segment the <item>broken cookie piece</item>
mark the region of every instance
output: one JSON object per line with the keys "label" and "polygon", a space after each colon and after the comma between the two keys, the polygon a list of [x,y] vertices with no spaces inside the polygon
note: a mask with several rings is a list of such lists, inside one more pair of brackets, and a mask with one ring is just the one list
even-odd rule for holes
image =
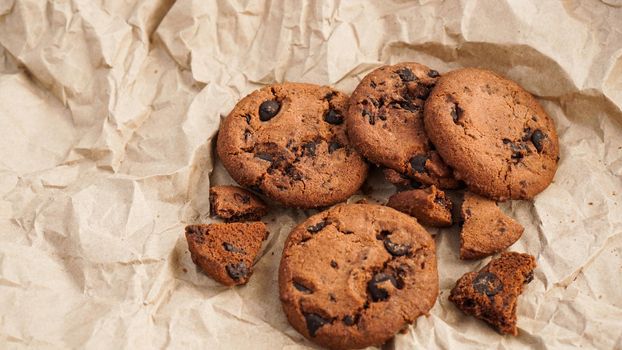
{"label": "broken cookie piece", "polygon": [[267,205],[258,197],[249,191],[236,186],[215,186],[210,188],[210,205],[212,214],[221,218],[227,221],[257,221],[269,211]]}
{"label": "broken cookie piece", "polygon": [[519,333],[516,326],[517,319],[516,315],[517,299],[522,292],[524,284],[529,283],[533,278],[533,270],[536,266],[534,256],[513,252],[505,252],[498,258],[493,260],[478,272],[470,272],[462,276],[457,282],[448,299],[465,313],[480,319],[488,323],[499,332],[503,334],[511,334],[515,336]]}
{"label": "broken cookie piece", "polygon": [[260,250],[262,243],[268,236],[268,230],[263,222],[251,222],[247,223],[230,223],[208,224],[189,225],[184,229],[192,261],[208,275],[220,283],[227,286],[246,284],[253,271],[252,267],[255,259]]}
{"label": "broken cookie piece", "polygon": [[525,229],[517,222],[502,212],[494,201],[469,192],[466,192],[461,211],[462,217],[464,221],[461,231],[461,236],[460,259],[477,259],[497,253],[506,249],[518,240]]}
{"label": "broken cookie piece", "polygon": [[414,217],[423,225],[437,227],[444,227],[452,225],[452,214],[451,216],[452,203],[445,193],[433,185],[425,189],[417,189],[399,192],[391,196],[388,201],[387,206],[391,207]]}

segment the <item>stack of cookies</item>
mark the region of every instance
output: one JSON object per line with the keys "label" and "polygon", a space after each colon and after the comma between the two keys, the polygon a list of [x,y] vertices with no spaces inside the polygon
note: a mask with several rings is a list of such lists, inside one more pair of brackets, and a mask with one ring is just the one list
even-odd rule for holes
{"label": "stack of cookies", "polygon": [[[219,186],[211,188],[212,212],[225,223],[187,226],[186,234],[193,261],[212,278],[226,285],[244,284],[249,280],[254,262],[268,233],[260,218],[268,211],[262,196],[287,207],[327,209],[312,216],[294,228],[285,243],[279,270],[279,290],[284,312],[293,327],[310,340],[328,348],[345,349],[381,345],[414,322],[421,315],[427,315],[439,295],[435,242],[425,228],[461,225],[460,259],[479,259],[502,252],[480,271],[467,273],[458,280],[449,298],[464,312],[486,321],[502,333],[516,335],[516,303],[524,284],[532,280],[536,260],[530,255],[504,251],[522,236],[523,227],[497,207],[497,201],[531,199],[551,183],[557,167],[559,148],[554,123],[534,98],[519,85],[492,72],[474,68],[460,69],[443,75],[419,63],[403,63],[378,68],[363,78],[350,97],[329,87],[298,83],[286,83],[267,86],[241,99],[222,124],[217,141],[217,153],[232,178],[243,187]],[[396,186],[396,192],[385,205],[343,203],[364,184],[371,164],[383,170],[386,180]]]}

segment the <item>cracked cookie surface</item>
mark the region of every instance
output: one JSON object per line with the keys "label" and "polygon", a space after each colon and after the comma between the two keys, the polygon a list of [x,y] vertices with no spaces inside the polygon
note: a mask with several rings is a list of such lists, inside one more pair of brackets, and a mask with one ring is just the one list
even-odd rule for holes
{"label": "cracked cookie surface", "polygon": [[227,170],[235,181],[242,185],[250,187],[285,205],[304,208],[310,208],[330,205],[345,200],[360,187],[366,178],[368,167],[361,155],[351,146],[346,134],[343,116],[347,108],[348,96],[329,87],[298,83],[286,83],[267,86],[252,93],[241,100],[222,123],[217,142],[217,152]]}
{"label": "cracked cookie surface", "polygon": [[383,66],[373,71],[363,78],[351,96],[346,118],[349,138],[362,155],[374,163],[388,168],[424,184],[437,186],[441,188],[456,188],[459,184],[453,177],[451,171],[439,156],[427,137],[423,123],[423,106],[440,74],[421,64],[405,62],[390,66]]}
{"label": "cracked cookie surface", "polygon": [[456,178],[464,181],[470,190],[486,197],[498,200],[515,199],[530,199],[542,191],[551,183],[557,168],[559,145],[554,123],[535,98],[516,83],[487,70],[468,68],[450,72],[439,78],[425,105],[424,122],[427,134],[444,160],[453,170]]}
{"label": "cracked cookie surface", "polygon": [[414,219],[391,208],[370,204],[341,204],[311,217],[293,229],[286,242],[279,270],[279,286],[282,305],[289,321],[295,329],[309,339],[323,346],[333,349],[361,348],[384,343],[433,307],[439,292],[439,287],[434,240]]}

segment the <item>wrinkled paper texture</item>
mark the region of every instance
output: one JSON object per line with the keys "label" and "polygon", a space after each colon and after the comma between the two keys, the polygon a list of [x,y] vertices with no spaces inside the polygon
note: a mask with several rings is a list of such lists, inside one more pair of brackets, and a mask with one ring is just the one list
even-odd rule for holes
{"label": "wrinkled paper texture", "polygon": [[[350,93],[365,74],[382,64],[416,60],[442,72],[461,67],[476,66],[491,69],[516,80],[534,94],[556,121],[561,147],[561,161],[554,182],[532,202],[516,201],[501,205],[526,227],[524,235],[511,249],[535,255],[538,263],[534,281],[526,287],[518,306],[519,337],[501,336],[481,322],[460,313],[447,299],[449,291],[461,274],[482,267],[489,259],[467,263],[458,259],[459,229],[431,230],[437,242],[441,293],[429,317],[424,317],[385,346],[394,349],[622,348],[622,31],[622,0],[387,1],[99,0],[0,0],[0,304],[0,342],[2,348],[121,348],[298,349],[315,347],[289,326],[281,310],[277,290],[277,271],[283,243],[292,226],[314,212],[275,207],[266,218],[271,233],[248,286],[233,288],[222,287],[195,268],[188,253],[182,227],[188,223],[209,222],[208,186],[233,182],[213,155],[213,139],[220,123],[239,98],[266,83],[293,81],[331,85]],[[383,202],[392,190],[374,170],[365,191],[352,198]]]}

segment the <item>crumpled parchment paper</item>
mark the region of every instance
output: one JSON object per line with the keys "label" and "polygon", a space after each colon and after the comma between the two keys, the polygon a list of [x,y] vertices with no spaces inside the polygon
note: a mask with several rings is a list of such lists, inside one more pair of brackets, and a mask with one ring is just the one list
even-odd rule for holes
{"label": "crumpled parchment paper", "polygon": [[[535,95],[556,121],[561,145],[561,161],[553,184],[532,202],[516,201],[502,205],[527,228],[523,236],[511,249],[536,255],[539,267],[518,303],[519,337],[500,336],[481,322],[460,313],[446,298],[457,277],[488,262],[458,260],[458,229],[430,230],[437,240],[441,293],[430,316],[418,318],[417,324],[385,346],[398,349],[622,348],[622,31],[622,0],[385,1],[103,0],[0,0],[0,311],[0,342],[2,348],[123,348],[294,349],[315,347],[289,326],[280,308],[277,290],[277,270],[283,243],[292,226],[314,212],[275,207],[266,219],[272,232],[248,286],[226,289],[196,270],[190,259],[183,233],[185,223],[209,222],[208,186],[232,181],[211,152],[219,123],[239,98],[263,84],[288,80],[331,85],[350,93],[364,74],[384,63],[416,60],[442,72],[465,66],[487,67],[517,81]],[[364,192],[352,198],[383,201],[392,190],[375,170]]]}

